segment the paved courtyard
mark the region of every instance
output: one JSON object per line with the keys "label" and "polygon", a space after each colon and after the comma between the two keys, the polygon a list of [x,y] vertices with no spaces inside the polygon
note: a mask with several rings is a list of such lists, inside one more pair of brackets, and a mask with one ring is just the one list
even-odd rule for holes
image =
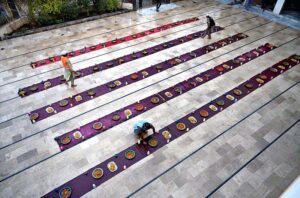
{"label": "paved courtyard", "polygon": [[[268,20],[242,10],[213,1],[200,0],[196,3],[187,0],[175,2],[171,9],[156,13],[153,8],[148,11],[130,12],[116,16],[7,40],[0,42],[0,48],[4,48],[0,55],[0,197],[39,197],[43,196],[132,145],[136,142],[132,127],[137,121],[147,120],[159,130],[208,103],[280,61],[294,54],[300,55],[300,31]],[[162,147],[95,188],[91,188],[82,197],[207,197],[278,197],[300,175],[300,68],[298,64],[249,94],[234,104]],[[68,52],[129,35],[181,20],[197,17],[201,19],[156,33],[71,58],[75,71],[110,60],[206,29],[206,14],[212,16],[218,25],[225,29],[212,34],[212,39],[198,38],[132,61],[80,78],[75,81],[78,86],[74,89],[62,84],[22,98],[18,94],[19,89],[62,75],[64,71],[59,61],[33,69],[29,63],[60,54],[64,50]],[[272,50],[177,97],[116,125],[64,151],[60,149],[55,138],[154,94],[258,47],[268,42],[278,48]],[[29,118],[28,113],[45,106],[111,81],[226,38],[239,33],[244,33],[247,37],[141,80],[105,94],[34,123]]]}

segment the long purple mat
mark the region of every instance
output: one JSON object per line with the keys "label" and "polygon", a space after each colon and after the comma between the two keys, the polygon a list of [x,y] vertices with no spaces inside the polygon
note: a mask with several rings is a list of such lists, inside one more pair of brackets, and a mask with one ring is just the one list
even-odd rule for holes
{"label": "long purple mat", "polygon": [[[227,61],[211,69],[205,71],[193,77],[179,83],[162,91],[145,98],[139,101],[139,103],[135,103],[122,108],[101,118],[100,118],[80,127],[55,138],[59,146],[61,151],[68,149],[86,140],[115,126],[147,111],[176,97],[193,89],[207,82],[248,62],[270,51],[274,48],[272,45],[267,43],[267,44],[261,46],[237,57],[232,60]],[[101,128],[97,130],[92,127],[97,122],[102,124]],[[82,136],[81,138],[75,138],[75,132],[80,132]],[[112,120],[116,115],[120,118],[117,120]],[[125,114],[130,111],[132,115]],[[136,106],[142,106],[140,109]]]}
{"label": "long purple mat", "polygon": [[[146,30],[145,31],[126,36],[107,41],[108,42],[99,43],[95,45],[87,47],[70,52],[66,53],[68,57],[73,57],[77,56],[91,52],[105,48],[123,43],[128,41],[133,40],[153,34],[163,31],[186,24],[197,21],[200,19],[196,17],[192,18],[186,19],[180,21],[174,22],[168,24],[162,25],[158,27]],[[61,55],[58,55],[51,57],[31,63],[31,68],[35,68],[49,64],[59,61],[60,61],[61,57]]]}
{"label": "long purple mat", "polygon": [[[196,58],[230,44],[238,41],[247,37],[247,35],[241,33],[234,35],[213,43],[209,45],[199,48],[191,52],[183,54],[176,58],[172,58],[170,59],[149,67],[120,78],[116,79],[104,84],[98,86],[91,89],[72,96],[40,108],[29,113],[29,118],[32,115],[38,115],[38,117],[31,121],[37,122],[47,118],[58,113],[66,110],[81,104],[88,101],[92,100],[105,94],[118,89],[139,81],[154,75],[161,71],[169,69],[178,65]],[[61,107],[61,101],[66,101],[67,105]],[[48,108],[52,108],[52,112],[49,113],[45,110]],[[92,89],[94,91],[94,95],[89,95],[89,93]],[[77,101],[75,97],[81,97],[82,99],[81,101]],[[137,78],[132,78],[135,76]]]}
{"label": "long purple mat", "polygon": [[[93,65],[76,71],[81,74],[77,76],[76,75],[76,79],[87,76],[92,74],[124,64],[137,59],[142,58],[147,56],[170,48],[190,41],[201,37],[205,35],[207,31],[203,30],[198,32],[186,35],[182,37],[177,38],[170,41],[159,44],[152,47],[141,50],[137,52],[128,54],[124,56],[119,57],[115,59],[106,61],[102,63]],[[39,83],[22,88],[18,92],[19,96],[24,97],[46,90],[54,87],[64,83],[65,81],[62,75],[54,78],[43,81]],[[213,31],[213,33],[223,30],[222,27],[217,26]],[[46,82],[46,87],[45,85]]]}
{"label": "long purple mat", "polygon": [[[80,197],[103,183],[111,178],[149,155],[149,154],[154,152],[168,143],[179,137],[195,127],[199,126],[199,125],[243,98],[255,90],[261,87],[279,75],[300,63],[300,56],[293,55],[283,60],[268,68],[262,72],[254,76],[233,89],[196,110],[188,114],[177,121],[159,130],[159,133],[147,139],[154,138],[158,140],[158,145],[154,148],[147,145],[139,145],[135,144],[131,146],[87,171],[43,196],[44,197],[58,197],[63,192],[67,193],[71,192],[70,197]],[[97,168],[101,168],[103,172],[103,176],[95,180],[92,176],[92,171]],[[125,158],[125,153],[129,150],[134,151],[136,155],[133,159],[129,160]],[[107,167],[109,162],[115,162],[118,168],[115,172],[111,172]],[[167,130],[170,135],[171,133],[171,138],[167,139],[163,135]],[[184,126],[184,128],[178,129],[178,125]],[[191,122],[191,117],[194,117],[195,122]],[[212,105],[217,108],[213,111]],[[207,112],[206,116],[204,116],[203,112]]]}

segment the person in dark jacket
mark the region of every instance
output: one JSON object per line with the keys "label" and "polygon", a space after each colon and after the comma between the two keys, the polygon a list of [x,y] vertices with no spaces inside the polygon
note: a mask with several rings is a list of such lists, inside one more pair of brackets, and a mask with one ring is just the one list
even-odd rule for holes
{"label": "person in dark jacket", "polygon": [[159,9],[161,5],[161,0],[156,0],[156,11],[159,12]]}
{"label": "person in dark jacket", "polygon": [[212,33],[214,26],[215,28],[215,22],[212,18],[212,16],[211,18],[208,14],[206,17],[207,21],[207,27],[206,34],[208,35],[208,39],[211,39],[211,31]]}
{"label": "person in dark jacket", "polygon": [[142,140],[145,145],[147,143],[143,140],[145,140],[145,136],[149,135],[148,134],[148,130],[151,129],[152,129],[153,135],[156,132],[154,126],[148,122],[146,121],[140,121],[134,124],[134,133],[137,137],[138,139],[138,143],[139,145]]}

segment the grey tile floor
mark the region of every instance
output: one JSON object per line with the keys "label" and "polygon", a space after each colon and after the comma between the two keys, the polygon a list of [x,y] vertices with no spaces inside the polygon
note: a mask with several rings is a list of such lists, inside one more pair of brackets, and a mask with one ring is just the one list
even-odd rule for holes
{"label": "grey tile floor", "polygon": [[[178,1],[172,10],[167,12],[153,13],[133,12],[85,23],[0,42],[0,46],[5,48],[0,57],[0,197],[39,197],[43,195],[134,143],[133,125],[137,120],[145,119],[153,123],[158,129],[174,121],[227,91],[280,60],[295,53],[300,54],[300,32],[235,8],[229,7],[214,1],[199,0],[196,4],[191,1]],[[83,197],[203,197],[216,190],[212,197],[278,197],[299,174],[300,134],[300,123],[293,125],[300,117],[300,85],[300,69],[298,65],[221,113],[136,164],[87,194]],[[85,77],[77,81],[78,86],[75,90],[62,86],[38,93],[22,99],[17,97],[17,89],[63,73],[60,64],[56,63],[36,69],[29,68],[29,62],[67,50],[76,49],[119,36],[123,36],[163,24],[200,15],[200,21],[170,29],[166,31],[71,59],[75,69],[78,69],[176,38],[205,28],[205,13],[214,17],[218,25],[226,27],[224,31],[214,34],[212,39],[198,39],[123,65],[119,68],[115,68]],[[175,84],[260,45],[268,42],[280,47],[249,63],[147,112],[123,123],[60,154],[59,149],[53,138],[104,115]],[[246,33],[250,37],[158,74],[152,77],[105,95],[32,125],[28,118],[27,112],[74,94],[178,55],[219,40],[239,32]],[[193,154],[190,154],[226,130],[224,134]],[[266,146],[270,146],[258,156],[250,160]]]}

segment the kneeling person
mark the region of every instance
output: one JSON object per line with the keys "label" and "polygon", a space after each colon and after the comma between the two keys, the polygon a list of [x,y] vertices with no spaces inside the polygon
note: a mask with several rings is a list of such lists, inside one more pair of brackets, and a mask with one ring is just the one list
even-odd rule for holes
{"label": "kneeling person", "polygon": [[155,129],[153,125],[148,122],[144,121],[141,121],[134,124],[134,133],[137,137],[138,139],[138,143],[139,145],[142,140],[145,145],[147,143],[144,140],[149,136],[148,131],[150,129],[152,129],[153,134],[155,133]]}

